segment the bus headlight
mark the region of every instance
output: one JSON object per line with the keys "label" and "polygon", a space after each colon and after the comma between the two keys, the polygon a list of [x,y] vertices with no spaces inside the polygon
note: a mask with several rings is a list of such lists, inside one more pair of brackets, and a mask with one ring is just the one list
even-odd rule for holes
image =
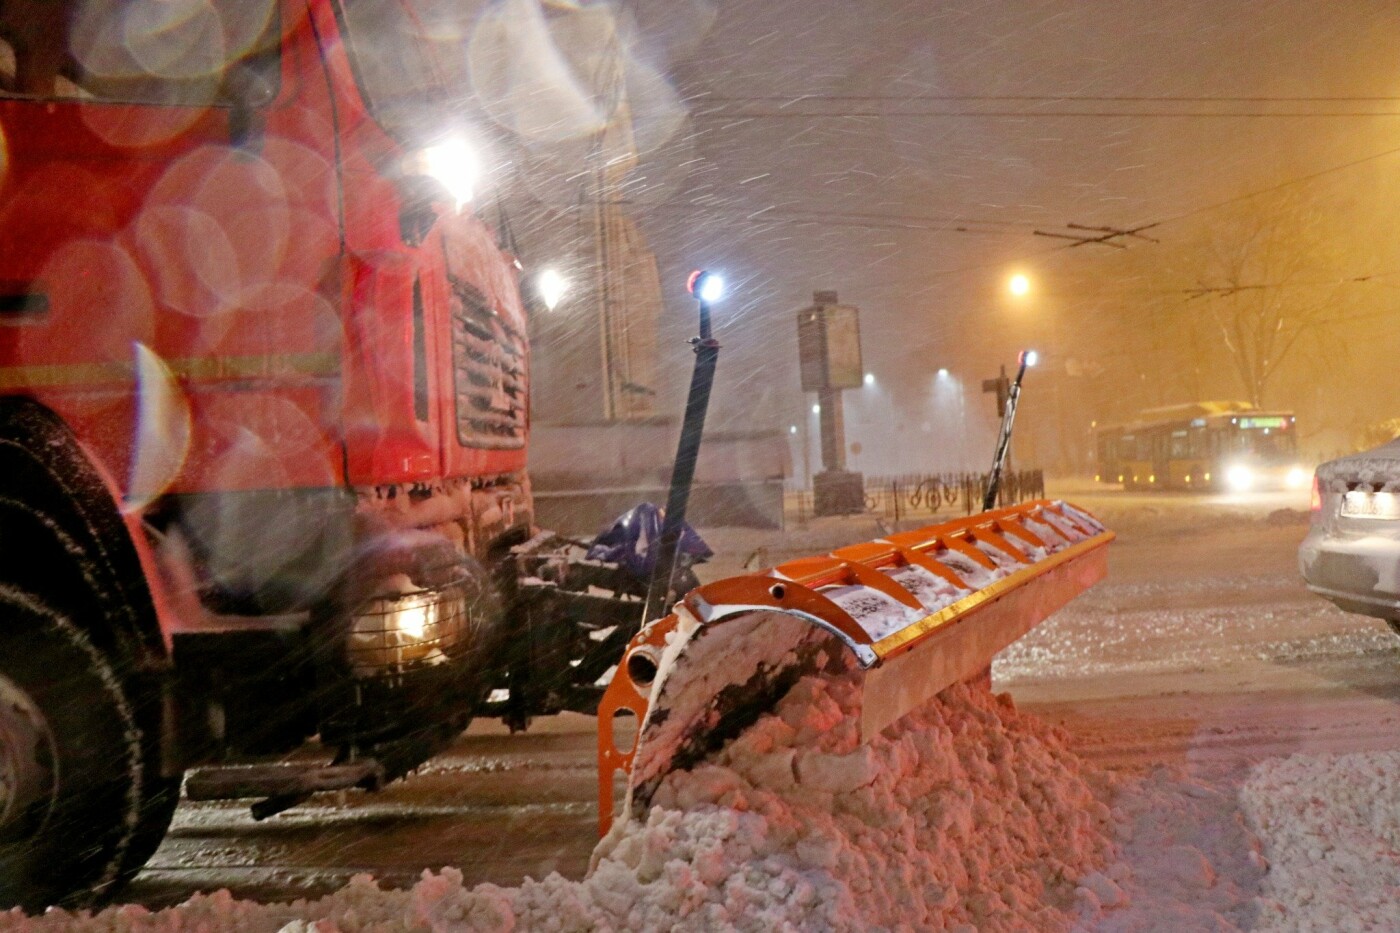
{"label": "bus headlight", "polygon": [[1251,488],[1255,479],[1253,470],[1242,464],[1235,464],[1228,468],[1225,476],[1226,482],[1230,489],[1237,492],[1242,492]]}
{"label": "bus headlight", "polygon": [[1308,485],[1311,477],[1311,473],[1300,466],[1295,466],[1288,471],[1285,481],[1288,488],[1293,489],[1300,489]]}

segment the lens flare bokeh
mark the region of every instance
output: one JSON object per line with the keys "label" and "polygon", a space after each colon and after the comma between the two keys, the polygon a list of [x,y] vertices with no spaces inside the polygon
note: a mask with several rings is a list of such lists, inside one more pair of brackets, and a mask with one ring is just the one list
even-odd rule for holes
{"label": "lens flare bokeh", "polygon": [[165,492],[179,475],[185,463],[191,440],[191,419],[189,402],[174,375],[161,357],[143,343],[133,344],[137,389],[137,415],[134,429],[133,446],[124,510],[130,513],[139,512]]}

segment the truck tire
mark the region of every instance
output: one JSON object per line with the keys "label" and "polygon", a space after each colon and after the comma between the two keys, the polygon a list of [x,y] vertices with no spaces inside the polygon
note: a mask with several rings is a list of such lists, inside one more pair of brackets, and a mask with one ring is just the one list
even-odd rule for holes
{"label": "truck tire", "polygon": [[126,691],[109,660],[79,628],[28,593],[0,585],[0,910],[14,905],[33,912],[51,905],[74,907],[93,905],[111,897],[154,849],[170,820],[165,786],[143,787],[148,768],[144,740]]}

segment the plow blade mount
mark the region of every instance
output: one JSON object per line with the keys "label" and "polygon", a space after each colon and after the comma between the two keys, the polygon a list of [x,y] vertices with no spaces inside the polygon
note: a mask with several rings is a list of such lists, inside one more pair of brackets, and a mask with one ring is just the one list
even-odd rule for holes
{"label": "plow blade mount", "polygon": [[[700,586],[687,595],[672,614],[646,625],[630,642],[598,710],[600,824],[605,833],[612,822],[614,779],[618,771],[628,774],[628,813],[644,816],[656,788],[666,775],[702,762],[773,706],[804,675],[861,670],[861,734],[864,741],[952,684],[988,673],[992,657],[1106,574],[1106,546],[1115,535],[1089,514],[1065,502],[1041,500],[935,525]],[[636,716],[636,739],[619,748],[620,717]]]}

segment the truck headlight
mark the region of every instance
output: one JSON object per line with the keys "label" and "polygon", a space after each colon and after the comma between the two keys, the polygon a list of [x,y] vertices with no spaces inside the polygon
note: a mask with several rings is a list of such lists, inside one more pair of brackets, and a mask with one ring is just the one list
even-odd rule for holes
{"label": "truck headlight", "polygon": [[404,164],[404,174],[426,176],[439,183],[453,200],[458,210],[473,199],[475,187],[479,181],[480,167],[476,153],[463,137],[452,136],[416,151],[406,158]]}
{"label": "truck headlight", "polygon": [[1252,487],[1255,477],[1252,469],[1242,464],[1235,464],[1228,468],[1225,476],[1226,482],[1230,489],[1237,492],[1246,491]]}
{"label": "truck headlight", "polygon": [[1308,485],[1311,478],[1311,473],[1300,466],[1295,466],[1290,469],[1287,474],[1285,480],[1287,487],[1293,489],[1300,489]]}
{"label": "truck headlight", "polygon": [[464,583],[441,588],[373,599],[353,615],[348,643],[348,658],[357,676],[374,676],[401,672],[410,667],[437,665],[445,662],[467,644],[471,631]]}

